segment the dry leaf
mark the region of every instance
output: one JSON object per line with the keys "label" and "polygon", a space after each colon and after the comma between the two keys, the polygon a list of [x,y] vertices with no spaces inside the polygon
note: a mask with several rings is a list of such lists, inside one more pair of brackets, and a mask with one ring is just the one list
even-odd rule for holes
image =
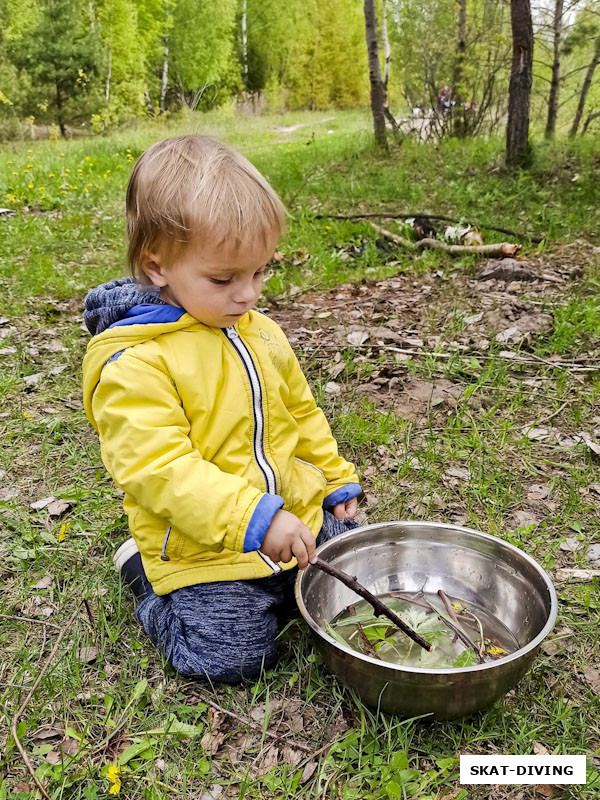
{"label": "dry leaf", "polygon": [[478,313],[467,317],[466,318],[465,316],[463,320],[465,324],[470,325],[480,322],[483,317],[483,312]]}
{"label": "dry leaf", "polygon": [[469,470],[463,467],[451,466],[444,472],[444,477],[449,478],[454,478],[461,481],[465,482],[469,481],[471,476]]}
{"label": "dry leaf", "polygon": [[569,552],[573,552],[577,550],[580,546],[579,540],[575,537],[569,537],[562,541],[559,546],[562,551]]}
{"label": "dry leaf", "polygon": [[325,388],[325,392],[331,394],[336,394],[340,393],[342,389],[341,385],[335,382],[331,381],[326,384]]}
{"label": "dry leaf", "polygon": [[54,583],[53,578],[49,576],[45,576],[40,578],[37,582],[32,588],[38,590],[44,590],[48,589],[52,587]]}
{"label": "dry leaf", "polygon": [[78,753],[80,745],[76,739],[72,738],[67,738],[62,741],[60,745],[60,750],[66,755],[74,755]]}
{"label": "dry leaf", "polygon": [[279,748],[275,745],[270,745],[267,749],[263,757],[259,763],[258,774],[262,775],[266,773],[275,766],[277,765],[279,757]]}
{"label": "dry leaf", "polygon": [[539,521],[537,517],[533,513],[525,511],[515,511],[513,515],[514,519],[516,523],[519,528],[524,527],[530,525],[537,525]]}
{"label": "dry leaf", "polygon": [[93,663],[96,659],[99,652],[99,648],[95,646],[89,646],[78,649],[77,654],[77,659],[85,663]]}
{"label": "dry leaf", "polygon": [[583,668],[583,672],[586,680],[588,684],[592,690],[595,695],[600,695],[600,669],[588,666]]}
{"label": "dry leaf", "polygon": [[551,798],[560,797],[563,793],[563,788],[555,785],[549,784],[541,784],[539,785],[534,785],[533,788],[536,794],[546,798]]}
{"label": "dry leaf", "polygon": [[533,750],[535,755],[550,755],[548,749],[537,741],[533,740],[532,745],[533,743]]}
{"label": "dry leaf", "polygon": [[51,503],[55,501],[55,496],[51,496],[39,500],[34,502],[35,503],[30,504],[30,508],[34,510],[41,510],[47,506]]}
{"label": "dry leaf", "polygon": [[46,726],[41,728],[40,728],[32,734],[32,740],[36,746],[45,743],[52,739],[61,739],[64,734],[64,730],[62,727],[52,726]]}
{"label": "dry leaf", "polygon": [[550,492],[549,487],[545,485],[533,484],[528,487],[527,499],[531,501],[536,501],[545,499],[549,496]]}
{"label": "dry leaf", "polygon": [[335,378],[342,372],[343,372],[346,366],[345,362],[341,361],[331,365],[328,370],[329,375],[333,378]]}
{"label": "dry leaf", "polygon": [[584,582],[590,581],[595,577],[600,577],[600,570],[581,569],[561,568],[557,570],[557,576],[559,580],[567,580],[572,579]]}
{"label": "dry leaf", "polygon": [[310,780],[314,774],[318,767],[318,763],[314,761],[309,761],[304,768],[300,779],[300,783],[304,784]]}
{"label": "dry leaf", "polygon": [[57,765],[61,763],[62,759],[61,755],[57,750],[52,750],[47,753],[45,758],[47,762],[53,765]]}
{"label": "dry leaf", "polygon": [[583,441],[593,453],[600,456],[600,445],[592,440],[589,434],[584,433],[582,436]]}
{"label": "dry leaf", "polygon": [[38,385],[43,377],[43,373],[38,373],[24,376],[24,382],[26,386],[32,388]]}
{"label": "dry leaf", "polygon": [[586,554],[586,558],[594,564],[600,566],[600,543],[592,543],[588,548]]}
{"label": "dry leaf", "polygon": [[209,789],[205,791],[199,796],[199,800],[217,800],[223,792],[223,786],[219,784],[212,784]]}
{"label": "dry leaf", "polygon": [[369,338],[369,334],[366,330],[362,329],[363,330],[357,330],[350,332],[347,336],[347,341],[353,346],[359,346],[365,343]]}
{"label": "dry leaf", "polygon": [[538,427],[534,427],[529,429],[525,432],[526,437],[534,441],[542,441],[548,438],[551,434],[550,430],[545,428]]}
{"label": "dry leaf", "polygon": [[19,494],[18,490],[11,488],[0,489],[0,502],[5,502],[16,498]]}
{"label": "dry leaf", "polygon": [[50,516],[56,517],[60,516],[72,506],[72,501],[68,501],[63,499],[57,499],[52,502],[47,506],[47,510]]}

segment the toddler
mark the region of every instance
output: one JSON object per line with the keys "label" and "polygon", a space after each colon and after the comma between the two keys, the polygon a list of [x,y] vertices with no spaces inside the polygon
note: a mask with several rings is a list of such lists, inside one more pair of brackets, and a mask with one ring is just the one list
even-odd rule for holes
{"label": "toddler", "polygon": [[277,324],[253,308],[261,292],[265,271],[285,226],[285,207],[263,176],[240,154],[210,137],[190,134],[151,145],[134,166],[126,194],[128,257],[133,276],[109,282],[89,292],[85,302],[85,321],[92,335],[83,364],[84,401],[87,417],[99,434],[103,462],[123,495],[132,537],[115,554],[115,564],[138,598],[137,617],[157,647],[180,673],[230,682],[253,677],[274,662],[278,622],[293,599],[294,567],[305,568],[315,557],[315,546],[353,527],[360,487],[354,466],[341,457],[323,412],[318,408],[286,336]]}

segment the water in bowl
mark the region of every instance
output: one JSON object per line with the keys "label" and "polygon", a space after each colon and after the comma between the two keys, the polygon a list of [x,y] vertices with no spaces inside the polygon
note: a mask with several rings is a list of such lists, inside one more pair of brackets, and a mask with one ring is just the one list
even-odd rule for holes
{"label": "water in bowl", "polygon": [[[415,643],[384,616],[376,617],[370,604],[363,599],[349,606],[326,625],[327,631],[337,640],[362,653],[402,666],[433,669],[462,668],[477,663],[475,651],[465,645],[428,605],[432,605],[443,614],[448,614],[439,596],[435,593],[418,593],[412,602],[401,598],[397,592],[379,596],[382,602],[392,609],[402,620],[431,644],[433,649],[430,653]],[[485,662],[495,661],[519,649],[519,643],[509,629],[498,619],[476,604],[448,596],[448,600],[459,617],[459,624],[462,630],[480,651]]]}

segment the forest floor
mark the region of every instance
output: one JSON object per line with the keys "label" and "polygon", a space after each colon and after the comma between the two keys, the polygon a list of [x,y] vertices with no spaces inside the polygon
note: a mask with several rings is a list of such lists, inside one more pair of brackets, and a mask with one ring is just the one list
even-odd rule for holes
{"label": "forest floor", "polygon": [[[357,463],[365,495],[360,511],[363,522],[412,519],[449,521],[485,531],[522,548],[549,572],[559,596],[559,618],[526,677],[491,709],[455,722],[405,721],[367,708],[325,669],[304,623],[295,619],[280,636],[280,661],[257,682],[235,687],[186,680],[161,661],[134,618],[134,604],[112,569],[111,556],[128,532],[118,493],[102,466],[96,438],[81,407],[80,366],[89,337],[81,322],[85,290],[123,272],[123,193],[130,165],[143,147],[177,127],[122,131],[102,140],[3,146],[0,167],[18,214],[0,221],[0,433],[0,513],[3,525],[0,597],[0,695],[4,724],[0,726],[0,797],[34,798],[36,787],[7,729],[61,634],[68,627],[48,670],[20,715],[17,733],[50,797],[96,799],[112,793],[125,798],[285,798],[462,800],[596,797],[600,780],[600,468],[600,248],[597,233],[600,166],[592,146],[541,148],[536,173],[504,174],[499,142],[432,145],[405,144],[385,158],[368,147],[369,119],[357,113],[337,114],[331,122],[304,113],[242,122],[205,116],[206,128],[238,145],[267,173],[291,210],[290,233],[282,243],[260,306],[285,328],[346,457]],[[383,209],[449,214],[550,236],[538,247],[522,236],[519,264],[404,250],[379,237],[367,223],[319,219],[315,214]],[[543,754],[588,754],[588,786],[459,786],[459,754]],[[44,174],[46,199],[30,199]],[[484,232],[487,242],[510,238]]]}

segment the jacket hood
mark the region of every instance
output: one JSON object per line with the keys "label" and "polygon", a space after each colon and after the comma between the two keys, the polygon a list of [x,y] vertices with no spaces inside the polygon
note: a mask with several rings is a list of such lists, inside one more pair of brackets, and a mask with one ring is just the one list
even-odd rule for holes
{"label": "jacket hood", "polygon": [[134,307],[142,304],[161,305],[167,305],[159,296],[160,288],[153,286],[144,286],[140,284],[132,277],[125,277],[100,285],[87,293],[84,303],[84,322],[92,335],[100,334],[110,326],[124,318],[127,313]]}
{"label": "jacket hood", "polygon": [[90,291],[84,301],[84,320],[93,337],[89,343],[83,363],[83,398],[86,415],[91,424],[96,427],[92,412],[92,397],[103,369],[107,362],[117,357],[128,348],[173,331],[200,323],[182,308],[168,304],[160,299],[158,288],[141,286],[133,278],[127,277],[108,282]]}

